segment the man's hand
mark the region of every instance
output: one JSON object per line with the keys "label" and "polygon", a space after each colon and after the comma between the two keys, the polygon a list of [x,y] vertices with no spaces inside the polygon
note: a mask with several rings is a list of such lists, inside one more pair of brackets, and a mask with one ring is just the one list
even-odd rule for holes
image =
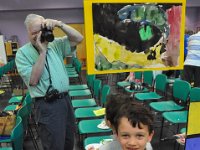
{"label": "man's hand", "polygon": [[43,28],[47,27],[47,29],[52,30],[55,28],[53,27],[60,27],[62,23],[62,22],[57,20],[51,19],[45,19],[45,20],[42,25],[42,29]]}
{"label": "man's hand", "polygon": [[36,46],[39,51],[40,55],[42,53],[46,53],[47,49],[48,42],[46,41],[42,43],[41,42],[41,36],[42,32],[40,31],[37,36],[36,42]]}

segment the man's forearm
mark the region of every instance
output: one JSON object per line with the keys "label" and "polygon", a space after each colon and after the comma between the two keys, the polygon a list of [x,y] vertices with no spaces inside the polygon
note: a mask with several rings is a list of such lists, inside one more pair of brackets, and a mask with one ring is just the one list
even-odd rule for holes
{"label": "man's forearm", "polygon": [[44,52],[40,54],[38,59],[37,61],[32,68],[32,70],[29,84],[30,86],[34,86],[37,85],[41,77],[41,75],[44,69],[46,54],[46,52]]}
{"label": "man's forearm", "polygon": [[69,40],[72,44],[73,43],[75,44],[71,46],[73,46],[77,45],[79,43],[83,40],[83,38],[82,34],[81,34],[76,30],[68,25],[67,25],[60,21],[58,28],[59,27],[64,32],[68,35]]}

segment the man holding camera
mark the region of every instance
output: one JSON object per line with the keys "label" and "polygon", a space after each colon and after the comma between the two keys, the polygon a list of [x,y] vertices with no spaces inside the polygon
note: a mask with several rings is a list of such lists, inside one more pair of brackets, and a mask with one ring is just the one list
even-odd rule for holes
{"label": "man holding camera", "polygon": [[[36,99],[35,100],[36,120],[38,124],[39,128],[39,135],[41,139],[44,150],[73,150],[74,142],[74,135],[75,125],[73,109],[72,109],[69,97],[67,93],[69,84],[68,76],[62,59],[71,54],[74,51],[70,48],[75,46],[82,41],[83,37],[79,32],[69,26],[65,24],[60,21],[51,19],[46,19],[41,16],[34,14],[30,14],[25,18],[25,23],[27,30],[30,42],[19,48],[16,55],[16,65],[19,73],[23,80],[27,86],[30,93],[31,97]],[[54,38],[52,31],[55,27],[60,28],[67,36],[59,38]]]}

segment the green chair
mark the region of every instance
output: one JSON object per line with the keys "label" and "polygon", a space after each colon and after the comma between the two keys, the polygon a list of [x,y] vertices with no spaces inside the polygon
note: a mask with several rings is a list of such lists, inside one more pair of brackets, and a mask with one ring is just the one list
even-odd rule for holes
{"label": "green chair", "polygon": [[101,101],[100,105],[103,106],[105,105],[107,98],[107,97],[109,94],[111,90],[109,85],[104,85],[102,89],[101,96]]}
{"label": "green chair", "polygon": [[145,86],[145,87],[149,88],[153,88],[153,83],[154,85],[153,81],[154,83],[153,75],[153,71],[144,71],[143,74],[143,82]]}
{"label": "green chair", "polygon": [[88,89],[84,89],[86,90],[81,90],[69,91],[69,97],[70,95],[71,99],[74,99],[74,97],[80,97],[87,96],[92,97],[92,94],[90,90]]}
{"label": "green chair", "polygon": [[24,96],[14,96],[10,98],[8,102],[9,104],[20,103],[22,101],[23,97]]}
{"label": "green chair", "polygon": [[185,107],[181,105],[174,101],[175,100],[180,102],[178,103],[182,102],[183,104],[187,102],[191,87],[189,83],[185,81],[181,80],[175,80],[174,84],[173,85],[173,95],[172,95],[174,100],[169,100],[158,102],[151,102],[149,105],[150,107],[156,111],[161,112],[171,111],[175,111],[176,109],[176,111],[181,110]]}
{"label": "green chair", "polygon": [[94,81],[96,77],[96,75],[86,75],[86,79],[88,87],[92,90],[93,90],[94,86]]}
{"label": "green chair", "polygon": [[97,104],[94,98],[89,98],[91,99],[80,99],[72,100],[72,105],[74,109],[78,108],[87,107],[92,107],[97,105]]}
{"label": "green chair", "polygon": [[73,98],[73,97],[88,96],[92,97],[93,93],[93,89],[94,85],[93,87],[94,83],[95,75],[87,75],[86,78],[88,87],[90,88],[88,89],[74,90],[69,91],[69,95],[71,98],[72,100]]}
{"label": "green chair", "polygon": [[181,135],[183,133],[186,133],[186,128],[182,128],[180,131]]}
{"label": "green chair", "polygon": [[[166,93],[167,77],[166,75],[162,74],[158,74],[156,77],[155,81],[155,85],[154,92],[149,91],[151,92],[141,93],[136,93],[134,96],[136,100],[144,102],[144,101],[157,100],[161,99],[163,96],[164,95],[165,97]],[[159,92],[163,93],[162,94],[162,95],[158,93]]]}
{"label": "green chair", "polygon": [[100,125],[101,123],[104,119],[93,119],[91,120],[83,120],[78,123],[78,127],[79,139],[80,143],[82,141],[84,141],[85,136],[89,137],[90,136],[95,135],[99,136],[102,135],[109,135],[113,132],[112,131],[110,128],[106,129],[102,129],[98,127],[99,123]]}
{"label": "green chair", "polygon": [[111,136],[101,136],[87,137],[84,141],[84,147],[85,147],[90,144],[96,143],[100,143],[101,141],[109,139],[107,140],[112,139],[114,138],[110,135]]}
{"label": "green chair", "polygon": [[79,133],[80,134],[85,134],[100,133],[107,132],[111,132],[111,131],[110,127],[109,129],[102,129],[98,128],[98,125],[105,119],[93,119],[91,120],[84,120],[80,121],[78,125]]}
{"label": "green chair", "polygon": [[143,73],[143,81],[141,85],[144,87],[142,90],[130,90],[130,86],[125,87],[125,91],[131,93],[141,93],[148,92],[153,86],[153,71],[146,71],[144,72]]}
{"label": "green chair", "polygon": [[72,62],[68,64],[65,65],[66,68],[76,68],[74,67],[75,65],[75,59],[79,59],[75,57],[72,57]]}
{"label": "green chair", "polygon": [[69,79],[76,78],[78,78],[80,84],[82,84],[81,74],[82,66],[81,62],[76,58],[74,61],[75,61],[75,71],[72,71],[70,74],[68,71],[68,75]]}
{"label": "green chair", "polygon": [[93,90],[92,87],[93,89],[93,85],[92,85],[95,79],[95,75],[86,75],[86,80],[87,84],[82,84],[76,85],[78,84],[74,85],[69,85],[69,90],[68,88],[69,91],[76,90],[81,90],[88,89]]}
{"label": "green chair", "polygon": [[67,64],[65,65],[66,69],[69,68],[74,68],[75,69],[73,65],[74,64]]}
{"label": "green chair", "polygon": [[[3,76],[3,69],[5,68],[1,67],[0,68],[0,85],[1,83],[1,79]],[[6,92],[2,89],[0,89],[0,95],[4,94]]]}
{"label": "green chair", "polygon": [[[94,113],[94,111],[103,108],[101,107],[97,106],[99,107],[82,108],[79,108],[75,110],[75,118],[79,120],[82,119],[95,118],[99,117],[103,117],[105,115],[100,116],[96,116]],[[102,89],[101,96],[101,102],[103,105],[106,101],[107,96],[110,92],[110,86],[108,85],[104,85]]]}
{"label": "green chair", "polygon": [[[130,86],[131,82],[127,81],[119,81],[121,82],[117,82],[117,86],[123,88],[128,87],[126,86]],[[135,72],[134,75],[135,75],[135,79],[142,79],[142,72]]]}
{"label": "green chair", "polygon": [[[187,106],[184,108],[187,110],[181,111],[175,111],[165,112],[161,115],[163,116],[163,120],[164,120],[164,119],[173,124],[178,124],[177,133],[179,129],[179,124],[186,123],[187,121],[188,113]],[[190,102],[198,102],[196,101],[200,102],[200,88],[195,87],[197,88],[192,88],[190,91]],[[162,121],[163,123],[161,129],[161,138],[162,136],[162,130],[164,122],[165,121]],[[184,93],[182,92],[181,92],[182,94]]]}
{"label": "green chair", "polygon": [[87,84],[84,84],[80,85],[69,85],[68,91],[69,90],[70,91],[77,90],[81,90],[88,89],[89,88]]}
{"label": "green chair", "polygon": [[95,85],[94,88],[94,98],[86,99],[78,99],[72,100],[72,104],[73,108],[88,107],[96,106],[97,104],[95,100],[95,99],[98,100],[101,88],[101,84],[102,84],[101,80],[97,79],[95,79],[94,84]]}
{"label": "green chair", "polygon": [[22,119],[19,115],[16,120],[16,124],[13,130],[12,130],[10,138],[6,140],[1,140],[0,143],[12,143],[12,147],[0,147],[0,150],[23,150],[23,144],[24,138],[23,140],[24,131],[23,126]]}
{"label": "green chair", "polygon": [[[9,104],[11,105],[7,105],[4,109],[4,111],[15,111],[20,104],[20,102],[23,106],[24,104],[24,100],[23,96],[16,96],[12,97],[9,101]],[[26,96],[30,94],[28,93],[26,93]]]}
{"label": "green chair", "polygon": [[20,116],[22,119],[24,131],[26,131],[26,133],[29,133],[31,137],[31,139],[36,150],[40,149],[38,147],[38,146],[37,142],[33,134],[31,127],[29,125],[29,120],[31,115],[32,105],[33,102],[31,98],[30,94],[27,94],[23,103],[23,105],[17,112],[17,116]]}
{"label": "green chair", "polygon": [[119,81],[121,82],[117,82],[117,86],[123,88],[131,85],[131,82],[127,81]]}

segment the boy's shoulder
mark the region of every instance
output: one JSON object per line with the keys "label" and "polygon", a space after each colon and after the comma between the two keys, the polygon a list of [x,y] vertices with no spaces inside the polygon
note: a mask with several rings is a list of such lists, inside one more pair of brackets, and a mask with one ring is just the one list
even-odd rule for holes
{"label": "boy's shoulder", "polygon": [[115,150],[122,150],[120,143],[116,140],[111,141],[113,142],[106,143],[106,144],[101,146],[99,149],[100,150],[112,150],[110,149]]}

